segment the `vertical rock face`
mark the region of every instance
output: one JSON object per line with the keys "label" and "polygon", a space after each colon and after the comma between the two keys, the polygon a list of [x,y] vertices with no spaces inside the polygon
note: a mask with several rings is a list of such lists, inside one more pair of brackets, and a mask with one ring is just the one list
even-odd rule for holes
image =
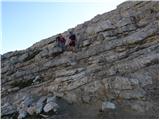
{"label": "vertical rock face", "polygon": [[[72,110],[68,109],[72,114],[67,117],[70,118],[158,118],[158,87],[159,89],[158,82],[159,78],[158,74],[159,56],[159,22],[159,10],[158,1],[132,1],[128,2],[125,2],[121,4],[114,10],[95,17],[89,21],[79,25],[72,29],[77,37],[77,51],[74,53],[70,51],[61,52],[56,46],[55,40],[56,36],[53,36],[36,43],[32,46],[25,50],[10,52],[1,56],[1,72],[2,74],[1,79],[2,93],[1,91],[2,103],[2,117],[8,117],[14,113],[16,113],[23,108],[25,116],[18,115],[22,118],[26,117],[26,107],[33,107],[42,96],[46,96],[51,93],[55,96],[60,97],[70,104],[71,106],[78,105],[82,107],[73,108]],[[114,109],[100,112],[99,111],[103,106],[101,105],[106,101],[116,106]],[[24,96],[32,96],[33,100],[29,106],[22,106],[22,103],[26,100]],[[37,113],[44,112],[43,110],[45,98],[41,103],[40,107]],[[62,34],[68,37],[68,30]],[[65,119],[65,114],[60,117]],[[81,116],[78,116],[77,110]],[[25,102],[32,101],[30,99]],[[61,104],[59,108],[61,111]]]}

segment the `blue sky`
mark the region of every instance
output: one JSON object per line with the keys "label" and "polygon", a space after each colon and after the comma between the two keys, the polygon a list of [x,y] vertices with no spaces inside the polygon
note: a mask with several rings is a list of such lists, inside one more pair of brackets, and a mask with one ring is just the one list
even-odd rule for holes
{"label": "blue sky", "polygon": [[36,42],[37,42],[41,40],[65,31],[70,28],[74,27],[78,24],[82,23],[85,21],[89,20],[98,14],[101,14],[108,11],[115,9],[117,5],[123,2],[125,0],[106,0],[106,2],[55,2],[51,1],[43,2],[46,0],[40,2],[26,1],[13,1],[10,0],[6,1],[2,1],[1,6],[1,19],[2,43],[0,53],[1,54],[11,51],[25,49],[29,47]]}

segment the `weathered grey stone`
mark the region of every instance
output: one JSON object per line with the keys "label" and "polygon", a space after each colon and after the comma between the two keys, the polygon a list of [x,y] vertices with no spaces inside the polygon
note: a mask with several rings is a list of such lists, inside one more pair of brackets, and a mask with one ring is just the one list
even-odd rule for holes
{"label": "weathered grey stone", "polygon": [[9,103],[6,103],[2,106],[1,111],[1,116],[8,115],[15,113],[17,111],[16,108],[17,107],[15,107]]}
{"label": "weathered grey stone", "polygon": [[47,113],[51,111],[56,112],[57,112],[57,111],[59,107],[57,103],[53,102],[50,102],[46,104],[43,109],[45,113],[46,112]]}
{"label": "weathered grey stone", "polygon": [[59,59],[55,59],[51,61],[49,61],[43,65],[46,66],[44,67],[48,67],[47,68],[56,66],[67,63],[68,61],[68,59],[66,58],[63,58]]}
{"label": "weathered grey stone", "polygon": [[27,112],[25,110],[21,109],[19,111],[18,119],[23,119],[27,117]]}
{"label": "weathered grey stone", "polygon": [[95,29],[96,32],[100,32],[106,30],[116,29],[115,28],[115,27],[111,21],[110,20],[106,20],[106,21],[99,22]]}
{"label": "weathered grey stone", "polygon": [[134,79],[132,78],[128,80],[130,81],[132,86],[135,85],[137,85],[138,87],[139,83],[138,79]]}
{"label": "weathered grey stone", "polygon": [[106,101],[102,103],[102,111],[109,109],[116,109],[116,107],[114,103],[107,101]]}
{"label": "weathered grey stone", "polygon": [[83,42],[83,46],[87,46],[91,44],[91,41],[90,40],[86,40],[84,41]]}
{"label": "weathered grey stone", "polygon": [[47,48],[46,48],[42,49],[42,51],[38,54],[40,55],[35,57],[38,59],[42,57],[43,59],[43,57],[47,57],[49,54],[49,52]]}
{"label": "weathered grey stone", "polygon": [[128,99],[133,99],[131,98],[139,99],[143,98],[146,93],[142,88],[136,88],[138,89],[131,90],[121,91],[119,95],[120,96],[123,98]]}
{"label": "weathered grey stone", "polygon": [[28,56],[28,54],[26,53],[24,54],[18,58],[20,62],[21,60],[21,62],[24,61]]}
{"label": "weathered grey stone", "polygon": [[34,79],[32,84],[37,84],[43,81],[42,80],[40,77],[41,76],[36,76],[35,79]]}
{"label": "weathered grey stone", "polygon": [[38,114],[42,112],[45,102],[45,100],[48,98],[45,96],[43,96],[37,101],[36,106],[36,113]]}
{"label": "weathered grey stone", "polygon": [[53,97],[48,97],[47,99],[47,103],[52,102],[56,102],[56,96],[51,96]]}
{"label": "weathered grey stone", "polygon": [[12,92],[16,91],[20,89],[19,87],[16,87],[8,89],[8,92]]}
{"label": "weathered grey stone", "polygon": [[49,48],[49,54],[50,56],[61,53],[62,51],[63,50],[59,47],[54,47],[56,48]]}
{"label": "weathered grey stone", "polygon": [[80,72],[84,70],[84,68],[75,68],[77,69],[67,70],[63,69],[63,70],[56,71],[56,77],[63,76],[68,76],[73,75]]}
{"label": "weathered grey stone", "polygon": [[114,78],[116,79],[112,82],[112,86],[113,88],[112,89],[124,90],[127,89],[132,89],[131,83],[130,82],[127,78],[118,76]]}
{"label": "weathered grey stone", "polygon": [[105,90],[105,89],[102,83],[100,82],[102,81],[95,81],[93,82],[92,82],[82,87],[83,88],[83,92],[81,96],[82,102],[84,103],[88,103],[89,104],[94,102],[102,98],[104,98],[103,94],[104,95],[103,91]]}
{"label": "weathered grey stone", "polygon": [[91,99],[92,98],[88,95],[83,95],[82,97],[82,101],[85,103],[90,103]]}
{"label": "weathered grey stone", "polygon": [[127,9],[134,6],[135,5],[139,3],[140,3],[140,1],[136,1],[132,3],[128,1],[127,1],[123,3],[121,3],[121,4],[117,6],[117,8],[126,10]]}
{"label": "weathered grey stone", "polygon": [[136,58],[131,60],[120,62],[116,62],[118,63],[111,67],[113,68],[110,69],[114,69],[114,70],[119,72],[122,73],[126,73],[128,72],[137,70],[144,67],[145,65],[150,63],[155,60],[158,60],[158,54],[155,54],[153,53],[148,55],[142,56],[144,55],[137,57],[139,58]]}
{"label": "weathered grey stone", "polygon": [[9,66],[4,66],[6,67],[2,67],[1,72],[2,74],[7,72],[9,68]]}
{"label": "weathered grey stone", "polygon": [[143,87],[147,85],[151,85],[153,82],[152,81],[152,77],[153,76],[149,75],[149,73],[143,70],[141,71],[139,71],[132,74],[131,76],[135,76],[133,77],[137,78],[138,81],[141,85]]}
{"label": "weathered grey stone", "polygon": [[31,106],[27,108],[27,113],[29,113],[29,115],[34,115],[36,113],[36,109],[35,106]]}
{"label": "weathered grey stone", "polygon": [[150,24],[141,30],[134,33],[124,39],[123,41],[127,43],[128,44],[133,44],[137,42],[139,42],[143,40],[147,37],[150,36],[158,31],[158,27],[157,27],[156,23],[150,23]]}
{"label": "weathered grey stone", "polygon": [[66,102],[73,104],[71,103],[76,103],[78,98],[76,94],[71,92],[69,93],[68,93],[64,95],[64,99],[68,101]]}
{"label": "weathered grey stone", "polygon": [[25,95],[27,96],[23,96],[22,101],[20,105],[20,107],[24,108],[25,109],[30,106],[32,105],[33,101],[33,100],[32,96]]}
{"label": "weathered grey stone", "polygon": [[131,17],[123,17],[121,20],[116,23],[116,26],[121,27],[132,23],[131,19],[129,18]]}
{"label": "weathered grey stone", "polygon": [[18,77],[16,78],[24,76],[26,73],[25,71],[18,71],[15,73],[15,77]]}
{"label": "weathered grey stone", "polygon": [[91,25],[93,26],[88,26],[86,30],[86,33],[91,36],[91,35],[95,35],[96,34],[95,31],[96,33],[95,28],[98,26],[94,25]]}
{"label": "weathered grey stone", "polygon": [[133,102],[131,105],[131,108],[136,111],[139,112],[143,113],[146,112],[154,106],[149,102],[143,101],[135,101],[137,102]]}
{"label": "weathered grey stone", "polygon": [[99,34],[97,37],[98,42],[99,41],[103,41],[105,38],[103,34]]}

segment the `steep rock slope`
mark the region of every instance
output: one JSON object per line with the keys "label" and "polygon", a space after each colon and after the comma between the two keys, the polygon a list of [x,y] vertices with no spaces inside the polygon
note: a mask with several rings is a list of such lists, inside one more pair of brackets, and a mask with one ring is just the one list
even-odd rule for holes
{"label": "steep rock slope", "polygon": [[[52,118],[158,118],[158,94],[158,83],[159,47],[158,43],[159,35],[159,12],[158,1],[131,1],[122,3],[114,10],[95,17],[89,21],[79,25],[72,29],[77,36],[78,41],[77,50],[76,52],[67,51],[63,52],[56,45],[55,36],[48,38],[36,43],[32,46],[25,50],[10,52],[1,56],[1,75],[1,82],[2,90],[1,94],[2,100],[1,106],[2,112],[2,117],[7,118],[23,118],[25,117],[35,110],[28,108],[30,103],[34,106],[38,100],[42,101],[42,97],[50,96],[57,96],[59,107],[59,114],[50,113],[48,117],[44,115],[40,117]],[[68,38],[68,32],[70,29],[62,34]],[[42,113],[47,109],[43,109]],[[38,117],[36,113],[34,117]],[[28,104],[26,106],[26,100]]]}

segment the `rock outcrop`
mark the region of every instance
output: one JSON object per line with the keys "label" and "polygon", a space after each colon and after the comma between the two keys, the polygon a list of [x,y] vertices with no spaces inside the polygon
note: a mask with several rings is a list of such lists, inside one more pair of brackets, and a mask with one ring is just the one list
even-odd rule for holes
{"label": "rock outcrop", "polygon": [[159,62],[159,10],[158,1],[131,1],[120,4],[115,10],[99,15],[88,21],[64,32],[63,35],[67,38],[71,29],[77,36],[77,48],[76,52],[66,51],[62,52],[62,50],[56,46],[56,35],[36,43],[27,49],[19,51],[9,52],[1,56],[1,84],[2,88],[1,93],[2,102],[1,107],[2,112],[1,117],[4,118],[158,118],[159,80],[158,68]]}

